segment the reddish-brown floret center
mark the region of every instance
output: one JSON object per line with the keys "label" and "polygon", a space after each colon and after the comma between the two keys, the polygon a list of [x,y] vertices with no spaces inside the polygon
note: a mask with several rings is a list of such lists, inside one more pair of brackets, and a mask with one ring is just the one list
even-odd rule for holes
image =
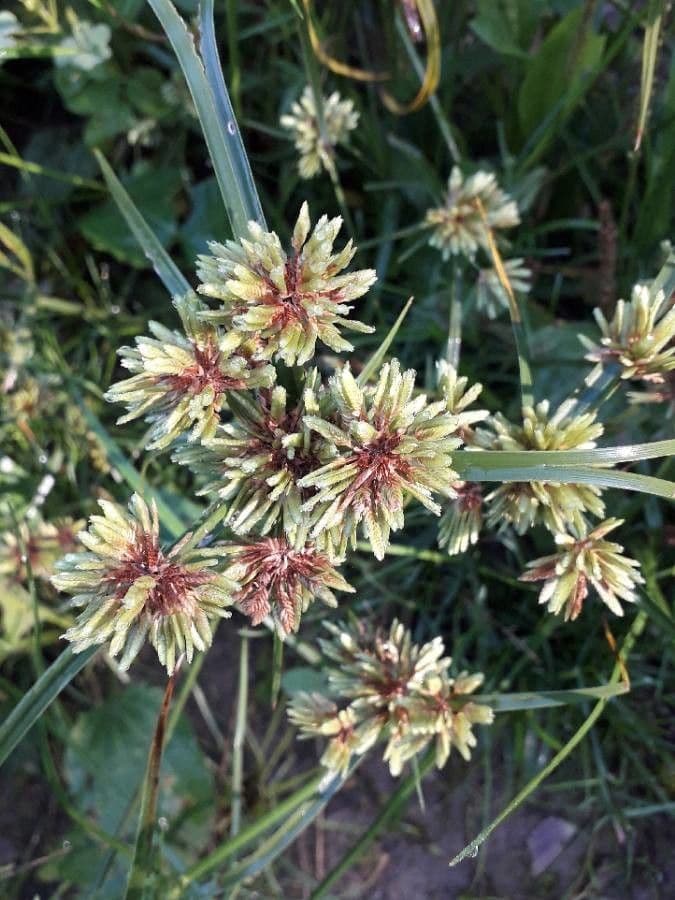
{"label": "reddish-brown floret center", "polygon": [[106,575],[105,580],[114,589],[114,596],[121,600],[132,586],[139,578],[151,576],[155,582],[146,601],[146,609],[151,616],[167,616],[177,612],[190,610],[195,601],[194,592],[197,588],[211,580],[211,575],[206,572],[194,572],[166,557],[159,546],[156,535],[138,530],[134,542],[128,546],[126,553],[121,563]]}
{"label": "reddish-brown floret center", "polygon": [[294,627],[297,605],[303,586],[310,586],[319,579],[329,564],[326,556],[311,549],[295,550],[284,539],[267,538],[245,548],[237,555],[237,561],[247,567],[244,585],[238,595],[237,600],[244,612],[250,616],[254,625],[259,624],[271,610],[272,605],[276,604],[280,622],[288,632]]}
{"label": "reddish-brown floret center", "polygon": [[221,364],[222,353],[214,344],[210,343],[201,348],[193,344],[194,362],[178,374],[163,377],[162,380],[168,385],[169,389],[180,394],[198,395],[208,387],[213,389],[218,398],[227,390],[236,390],[245,388],[245,383],[242,379],[229,377],[222,371]]}
{"label": "reddish-brown floret center", "polygon": [[349,461],[356,464],[360,471],[343,497],[342,505],[345,507],[356,500],[370,506],[376,502],[384,489],[393,487],[409,479],[412,469],[410,463],[403,457],[395,452],[401,441],[402,435],[398,433],[388,433],[384,432],[367,445],[356,451]]}

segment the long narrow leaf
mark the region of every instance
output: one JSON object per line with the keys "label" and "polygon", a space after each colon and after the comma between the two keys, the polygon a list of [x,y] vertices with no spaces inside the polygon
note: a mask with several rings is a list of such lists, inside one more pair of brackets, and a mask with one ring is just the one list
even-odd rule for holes
{"label": "long narrow leaf", "polygon": [[246,185],[238,180],[238,169],[233,156],[235,145],[228,140],[237,135],[237,127],[233,118],[224,122],[218,114],[216,102],[207,78],[203,63],[196,51],[193,39],[183,20],[170,0],[147,0],[163,28],[176,54],[198,114],[227,214],[236,238],[247,235],[247,223],[252,218],[256,218],[257,211],[249,208],[249,198]]}
{"label": "long narrow leaf", "polygon": [[207,78],[211,88],[216,108],[222,125],[235,179],[242,196],[242,202],[246,210],[247,219],[256,221],[263,227],[267,227],[249,162],[224,78],[216,42],[213,13],[214,0],[201,0],[200,31],[201,36],[200,49],[203,59]]}
{"label": "long narrow leaf", "polygon": [[143,217],[127,192],[100,151],[96,150],[94,152],[107,185],[114,200],[141,248],[171,296],[183,296],[191,290],[190,285],[184,277]]}
{"label": "long narrow leaf", "polygon": [[0,766],[3,763],[21,740],[59,694],[94,656],[99,648],[93,647],[74,655],[69,646],[44,672],[24,696],[0,727]]}
{"label": "long narrow leaf", "polygon": [[666,0],[650,0],[644,37],[642,63],[639,114],[634,149],[635,153],[640,149],[648,115],[653,86],[659,38],[662,21],[666,6]]}
{"label": "long narrow leaf", "polygon": [[358,385],[365,385],[376,372],[381,365],[387,352],[398,332],[410,309],[413,302],[412,296],[406,303],[403,309],[397,318],[394,324],[377,349],[370,358],[357,378]]}
{"label": "long narrow leaf", "polygon": [[487,470],[491,468],[516,467],[520,466],[530,468],[537,465],[547,468],[561,466],[610,466],[621,463],[628,463],[643,460],[675,456],[675,440],[667,440],[580,451],[571,450],[557,451],[457,451],[453,456],[453,461],[459,461],[463,464],[474,463]]}

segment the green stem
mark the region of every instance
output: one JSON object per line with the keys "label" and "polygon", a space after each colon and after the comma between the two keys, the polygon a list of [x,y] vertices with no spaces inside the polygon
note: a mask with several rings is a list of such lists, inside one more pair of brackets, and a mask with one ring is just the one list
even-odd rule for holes
{"label": "green stem", "polygon": [[246,717],[248,701],[248,674],[249,642],[247,636],[241,636],[240,648],[239,684],[235,730],[232,751],[232,777],[231,822],[230,833],[233,838],[239,833],[241,820],[243,773],[243,755],[246,730]]}
{"label": "green stem", "polygon": [[141,808],[133,857],[129,873],[125,896],[125,900],[143,900],[147,893],[153,873],[154,853],[154,838],[157,821],[157,809],[161,763],[166,737],[168,715],[175,684],[177,671],[168,680],[149,753],[141,801]]}

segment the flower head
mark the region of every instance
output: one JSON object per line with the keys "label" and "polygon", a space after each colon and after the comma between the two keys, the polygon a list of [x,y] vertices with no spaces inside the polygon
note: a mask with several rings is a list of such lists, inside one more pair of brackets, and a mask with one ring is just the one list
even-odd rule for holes
{"label": "flower head", "polygon": [[485,420],[489,415],[488,410],[469,410],[468,407],[476,401],[482,391],[482,385],[478,382],[468,388],[468,379],[465,375],[460,377],[454,366],[446,360],[442,359],[436,362],[436,373],[439,392],[445,400],[446,411],[457,418],[457,433],[464,443],[469,443],[473,435],[472,426],[478,422]]}
{"label": "flower head", "polygon": [[281,359],[288,365],[303,365],[313,357],[318,339],[337,352],[353,350],[353,346],[340,335],[337,325],[365,333],[373,332],[372,328],[347,317],[352,308],[350,302],[365,294],[376,278],[374,270],[361,270],[339,274],[350,262],[356,252],[350,240],[340,252],[333,254],[333,245],[341,226],[341,219],[321,217],[310,236],[311,225],[307,204],[304,202],[294,229],[290,256],[285,252],[276,233],[266,232],[256,223],[249,222],[250,240],[229,241],[225,244],[211,243],[209,254],[198,258],[199,293],[222,301],[222,308],[205,314],[205,318],[225,323],[234,331],[255,336],[259,343],[256,359]]}
{"label": "flower head", "polygon": [[190,294],[174,301],[186,334],[171,330],[153,321],[149,326],[154,337],[137,337],[135,348],[123,347],[120,351],[122,366],[134,373],[132,377],[113,385],[105,395],[109,401],[124,403],[129,413],[118,419],[118,425],[143,416],[152,424],[149,434],[148,449],[164,449],[180,436],[189,431],[188,440],[193,441],[213,436],[220,419],[220,412],[226,401],[227,392],[271,385],[274,379],[274,371],[271,366],[251,361],[254,343],[233,332],[225,334],[199,317],[203,307],[196,295]]}
{"label": "flower head", "polygon": [[453,486],[456,494],[442,514],[438,528],[438,546],[446,549],[449,556],[467,552],[469,547],[477,543],[482,525],[483,518],[482,513],[483,497],[480,485],[472,482],[458,482]]}
{"label": "flower head", "polygon": [[444,646],[440,636],[421,646],[413,644],[411,632],[395,620],[388,632],[374,632],[360,623],[354,626],[326,623],[333,637],[319,642],[329,662],[328,675],[331,694],[348,705],[340,707],[320,694],[297,694],[289,706],[289,716],[305,736],[324,735],[332,738],[322,760],[327,767],[345,771],[352,756],[362,754],[380,738],[386,742],[384,757],[393,775],[399,775],[405,763],[433,741],[435,745],[437,767],[444,765],[454,745],[466,760],[476,742],[472,725],[491,723],[493,716],[491,708],[465,699],[482,683],[483,675],[462,673],[457,679],[449,676],[450,659],[443,656]]}
{"label": "flower head", "polygon": [[398,360],[383,365],[376,385],[362,389],[352,375],[348,365],[328,381],[334,411],[332,416],[305,416],[306,424],[336,448],[340,456],[300,480],[300,487],[316,487],[316,494],[304,504],[304,509],[312,513],[313,537],[325,541],[331,552],[343,553],[349,541],[355,542],[361,522],[377,559],[384,558],[390,533],[403,527],[403,506],[407,497],[415,498],[438,516],[440,508],[433,498],[434,493],[452,497],[452,484],[458,477],[451,467],[451,453],[462,441],[452,436],[458,428],[458,418],[447,413],[445,400],[428,403],[425,394],[413,398],[415,371],[401,372]]}
{"label": "flower head", "polygon": [[313,88],[307,84],[299,100],[292,104],[291,113],[282,115],[280,121],[282,127],[292,132],[296,148],[300,155],[298,166],[300,175],[303,179],[310,179],[319,173],[322,169],[329,170],[333,164],[336,145],[348,143],[349,132],[358,126],[359,116],[351,100],[341,98],[339,92],[334,92],[328,97],[322,97],[322,105],[325,130],[325,136],[321,135]]}
{"label": "flower head", "polygon": [[195,649],[204,650],[212,643],[212,619],[227,616],[236,584],[212,568],[217,562],[213,552],[205,549],[183,550],[184,540],[165,553],[159,544],[159,528],[155,504],[148,507],[139,495],[133,494],[127,511],[116,504],[103,500],[98,501],[104,514],[91,517],[88,531],[82,531],[78,537],[87,550],[66,555],[57,565],[57,574],[51,579],[55,587],[73,595],[72,605],[85,607],[65,635],[77,654],[88,647],[110,641],[109,653],[113,656],[122,654],[120,666],[127,670],[148,637],[157,651],[160,661],[171,675],[179,657],[184,653],[190,663]]}
{"label": "flower head", "polygon": [[562,533],[554,537],[560,549],[558,553],[529,562],[528,571],[520,577],[525,582],[545,581],[539,597],[539,604],[547,604],[548,611],[557,614],[564,610],[565,621],[576,619],[581,612],[584,601],[589,594],[589,583],[612,612],[619,616],[624,614],[619,600],[632,603],[638,600],[635,586],[644,582],[638,571],[639,564],[636,560],[623,556],[623,546],[604,539],[607,534],[622,524],[623,520],[608,519],[589,532],[578,536]]}
{"label": "flower head", "polygon": [[584,337],[580,338],[588,350],[587,359],[600,364],[613,360],[619,363],[622,369],[621,377],[625,379],[636,379],[648,382],[663,383],[668,372],[675,370],[675,307],[671,297],[666,297],[663,291],[652,293],[647,285],[636,285],[633,289],[630,304],[621,299],[617,302],[613,318],[609,322],[599,308],[594,309],[594,315],[602,333],[599,344]]}
{"label": "flower head", "polygon": [[[479,269],[475,288],[476,306],[477,310],[486,314],[489,319],[494,319],[509,309],[509,298],[500,278],[494,266]],[[532,274],[522,258],[505,259],[503,265],[505,273],[512,288],[516,294],[526,294],[530,291]]]}
{"label": "flower head", "polygon": [[177,450],[174,458],[210,480],[200,493],[230,501],[227,515],[223,521],[237,533],[245,534],[255,530],[266,535],[281,518],[285,533],[293,536],[306,517],[302,513],[302,504],[314,492],[299,487],[299,481],[309,472],[320,467],[327,459],[324,439],[308,428],[304,421],[305,414],[319,412],[319,405],[313,401],[313,388],[318,384],[318,374],[315,370],[307,376],[304,399],[288,409],[286,389],[279,385],[270,390],[262,390],[252,396],[243,393],[231,395],[228,402],[232,420],[219,428],[214,438],[199,446],[182,446]]}
{"label": "flower head", "polygon": [[[592,485],[565,484],[549,481],[528,482],[503,484],[485,498],[488,506],[487,524],[491,527],[510,523],[520,535],[536,524],[543,524],[553,532],[563,531],[568,524],[583,529],[584,513],[602,517],[604,510],[600,489]],[[595,447],[595,439],[603,433],[603,425],[596,421],[596,412],[575,413],[576,402],[571,399],[562,403],[554,413],[550,414],[550,403],[544,400],[535,406],[523,408],[523,425],[515,425],[498,413],[488,423],[490,430],[480,428],[476,433],[477,441],[482,448],[500,450],[554,450],[589,449]]]}
{"label": "flower head", "polygon": [[479,248],[489,249],[488,233],[481,206],[490,229],[495,230],[507,229],[518,225],[520,221],[517,204],[498,185],[494,174],[480,170],[465,180],[459,168],[454,166],[449,179],[447,192],[442,206],[427,210],[426,223],[434,228],[430,244],[440,250],[444,259],[448,259],[451,255],[462,254],[472,260]]}
{"label": "flower head", "polygon": [[333,566],[328,557],[310,544],[297,547],[282,538],[261,538],[245,543],[219,546],[219,552],[231,556],[232,560],[226,574],[241,585],[234,598],[243,613],[249,616],[253,625],[259,624],[268,615],[272,615],[281,633],[287,634],[298,630],[301,616],[316,597],[331,607],[338,606],[334,590],[350,592],[355,591]]}
{"label": "flower head", "polygon": [[18,536],[14,531],[7,531],[0,536],[0,574],[7,575],[15,581],[23,582],[27,580],[27,562],[29,563],[32,577],[48,579],[53,574],[54,565],[59,557],[75,549],[77,533],[85,523],[68,518],[59,519],[53,522],[47,522],[39,518],[34,518],[20,523]]}

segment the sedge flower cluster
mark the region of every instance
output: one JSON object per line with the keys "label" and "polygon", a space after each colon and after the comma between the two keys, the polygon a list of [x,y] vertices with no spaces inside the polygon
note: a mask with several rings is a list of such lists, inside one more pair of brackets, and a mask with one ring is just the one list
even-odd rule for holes
{"label": "sedge flower cluster", "polygon": [[298,693],[289,704],[289,719],[299,727],[302,738],[319,736],[330,738],[321,760],[328,770],[346,773],[353,758],[363,754],[377,742],[385,743],[383,757],[393,776],[399,775],[405,764],[430,745],[434,745],[437,768],[445,766],[453,746],[467,761],[476,742],[473,726],[493,722],[492,708],[471,699],[470,695],[482,684],[483,675],[463,673],[454,678],[450,674],[451,659],[444,656],[445,648],[440,636],[421,646],[413,643],[411,632],[396,619],[387,632],[373,631],[363,624],[352,625],[326,623],[333,637],[320,643],[328,664],[329,697],[319,693]]}

